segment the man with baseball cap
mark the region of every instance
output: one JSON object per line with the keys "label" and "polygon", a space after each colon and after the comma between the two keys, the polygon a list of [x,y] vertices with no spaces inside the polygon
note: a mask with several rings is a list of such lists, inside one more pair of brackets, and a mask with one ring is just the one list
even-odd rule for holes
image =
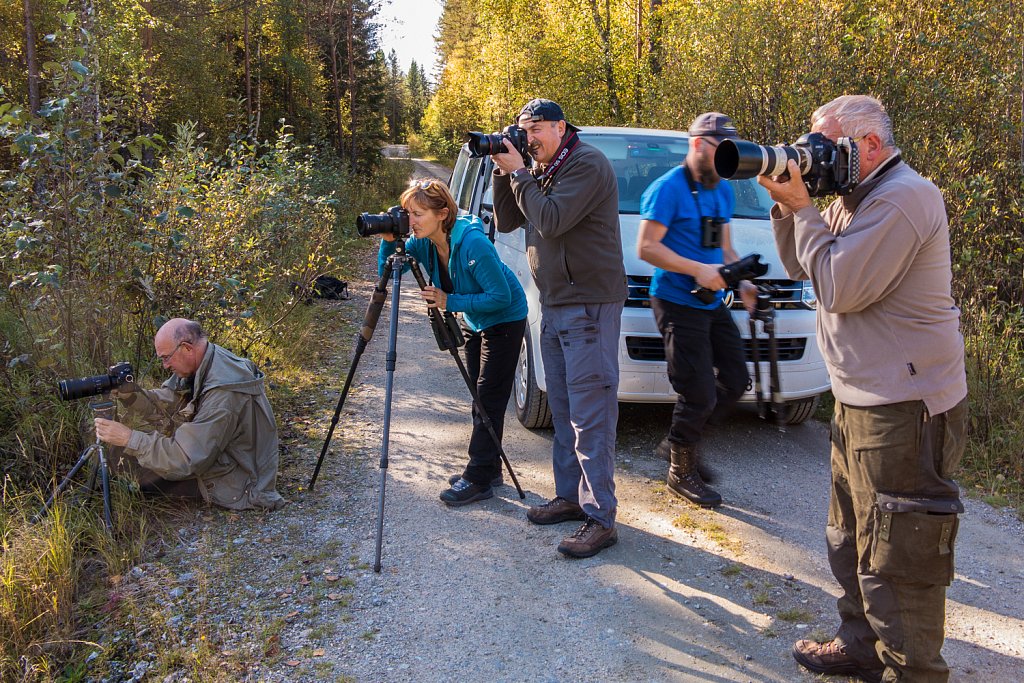
{"label": "man with baseball cap", "polygon": [[[689,128],[689,149],[683,163],[654,181],[641,198],[641,223],[638,238],[638,255],[656,267],[650,290],[650,301],[659,329],[663,333],[669,380],[678,396],[668,436],[659,444],[658,453],[670,461],[667,483],[672,492],[702,507],[716,507],[722,503],[721,495],[707,486],[710,471],[701,467],[696,452],[706,423],[713,413],[723,416],[743,394],[749,381],[740,335],[723,300],[726,284],[719,272],[721,265],[739,260],[731,242],[730,223],[735,202],[732,186],[720,180],[713,164],[715,149],[723,139],[739,137],[730,117],[715,111],[699,115]],[[742,282],[740,291],[748,310],[753,310],[757,290],[750,282]],[[707,304],[690,292],[699,286],[715,292],[714,300]]]}
{"label": "man with baseball cap", "polygon": [[541,349],[548,401],[554,428],[552,455],[556,497],[551,502],[528,509],[527,518],[537,525],[581,520],[582,525],[558,546],[558,550],[569,557],[589,557],[616,543],[614,477],[618,377],[618,344],[622,312],[627,293],[618,219],[618,185],[612,165],[598,149],[581,141],[559,105],[547,99],[533,99],[521,109],[516,123],[525,131],[534,167],[529,170],[523,157],[506,142],[504,152],[492,156],[496,168],[493,180],[495,225],[502,233],[524,228],[529,263],[539,291],[541,306]]}

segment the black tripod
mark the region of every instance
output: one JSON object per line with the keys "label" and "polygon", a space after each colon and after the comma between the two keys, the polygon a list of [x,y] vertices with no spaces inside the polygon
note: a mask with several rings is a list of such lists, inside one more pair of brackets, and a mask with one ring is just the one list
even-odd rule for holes
{"label": "black tripod", "polygon": [[[781,432],[784,428],[785,419],[784,406],[781,396],[778,362],[779,362],[777,340],[775,334],[775,309],[771,301],[771,290],[759,286],[754,313],[750,314],[749,323],[752,359],[754,368],[754,390],[759,416],[763,419],[771,419]],[[760,339],[757,334],[756,321],[761,321],[766,335],[769,369],[769,396],[764,396],[761,367]]]}
{"label": "black tripod", "polygon": [[[354,356],[323,446],[308,488],[313,490],[361,356],[372,337],[388,294],[387,286],[389,278],[394,280],[386,368],[385,396],[378,505],[376,548],[374,571],[379,573],[381,569],[384,499],[389,442],[393,381],[397,358],[397,336],[401,281],[404,266],[408,264],[421,290],[426,288],[427,284],[414,258],[406,253],[403,239],[395,238],[395,253],[388,257],[382,274],[374,290],[356,341]],[[490,419],[479,400],[476,388],[457,350],[464,342],[453,316],[445,311],[444,315],[436,308],[428,308],[428,314],[434,335],[440,349],[449,351],[456,362],[470,392],[477,412],[492,438],[521,500],[525,497]]]}
{"label": "black tripod", "polygon": [[[36,514],[32,521],[36,523],[48,514],[56,497],[68,487],[74,477],[89,460],[91,456],[96,455],[97,460],[90,475],[86,489],[91,492],[95,490],[97,475],[101,478],[104,510],[104,523],[108,532],[112,531],[112,518],[110,492],[110,481],[109,470],[104,446],[97,435],[96,441],[85,448],[80,455],[79,459],[44,504],[43,508]],[[113,411],[114,403],[108,399],[97,401],[90,401],[89,406],[93,413],[94,417],[102,417],[108,419],[114,419]]]}

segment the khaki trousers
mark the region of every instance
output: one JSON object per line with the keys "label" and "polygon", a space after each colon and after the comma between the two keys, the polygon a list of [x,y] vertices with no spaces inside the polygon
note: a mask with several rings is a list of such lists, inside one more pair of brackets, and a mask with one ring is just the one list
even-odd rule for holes
{"label": "khaki trousers", "polygon": [[944,640],[945,592],[953,577],[953,549],[957,528],[957,512],[962,511],[957,484],[950,479],[959,464],[965,445],[967,412],[966,399],[942,415],[930,416],[921,400],[865,408],[836,404],[831,430],[832,489],[826,538],[831,569],[844,591],[837,604],[842,623],[837,634],[851,656],[867,664],[880,660],[885,667],[883,681],[946,683],[949,669],[940,652]]}

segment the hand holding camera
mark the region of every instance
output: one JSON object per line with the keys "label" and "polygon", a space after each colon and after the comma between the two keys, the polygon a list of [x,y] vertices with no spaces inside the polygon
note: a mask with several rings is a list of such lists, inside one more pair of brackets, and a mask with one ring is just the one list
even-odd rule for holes
{"label": "hand holding camera", "polygon": [[[726,287],[737,287],[744,280],[748,280],[765,275],[768,270],[768,265],[760,262],[761,255],[756,253],[747,255],[738,261],[718,267],[717,272]],[[714,288],[699,286],[690,292],[703,303],[710,304],[714,302],[717,290],[725,287]],[[741,289],[745,305],[749,295]],[[701,284],[698,279],[697,285]]]}

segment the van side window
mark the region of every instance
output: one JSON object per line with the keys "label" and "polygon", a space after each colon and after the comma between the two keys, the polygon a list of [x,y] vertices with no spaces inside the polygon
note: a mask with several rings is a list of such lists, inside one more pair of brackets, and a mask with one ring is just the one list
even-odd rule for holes
{"label": "van side window", "polygon": [[449,184],[449,189],[454,197],[458,197],[462,187],[465,183],[465,170],[469,160],[468,154],[463,151],[458,156]]}
{"label": "van side window", "polygon": [[[458,207],[463,210],[470,210],[473,196],[473,191],[476,184],[483,158],[477,158],[473,159],[466,157],[466,165],[462,184],[455,196],[456,198]],[[464,159],[460,156],[460,162]]]}

